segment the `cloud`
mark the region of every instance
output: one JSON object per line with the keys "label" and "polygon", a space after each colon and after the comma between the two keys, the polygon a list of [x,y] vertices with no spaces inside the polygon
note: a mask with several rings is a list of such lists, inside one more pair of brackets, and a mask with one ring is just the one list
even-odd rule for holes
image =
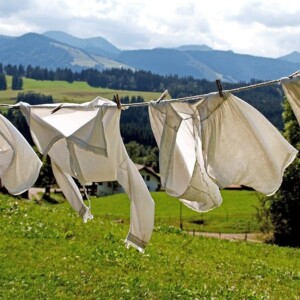
{"label": "cloud", "polygon": [[170,1],[156,0],[54,0],[50,1],[30,0],[21,1],[17,0],[0,1],[0,34],[13,35],[19,35],[29,32],[42,33],[49,30],[61,30],[82,38],[102,36],[121,49],[151,48],[158,47],[175,47],[186,44],[205,44],[215,49],[226,50],[232,50],[239,53],[245,53],[266,56],[278,56],[300,49],[297,37],[300,33],[300,5],[295,5],[295,0],[272,0],[268,1],[258,0],[233,0],[229,1],[215,0],[204,1],[186,0],[174,0]]}
{"label": "cloud", "polygon": [[10,0],[6,1],[0,1],[0,17],[4,17],[2,16],[8,17],[13,15],[19,12],[30,9],[32,5],[32,3],[30,0],[26,1],[13,0]]}
{"label": "cloud", "polygon": [[[259,23],[267,27],[275,28],[290,27],[296,27],[300,26],[300,8],[294,5],[289,6],[289,1],[285,0],[280,3],[275,3],[271,1],[260,2],[256,1],[251,3],[251,2],[244,6],[234,17],[237,21],[241,23],[248,24]],[[288,7],[292,7],[292,10],[287,9]]]}

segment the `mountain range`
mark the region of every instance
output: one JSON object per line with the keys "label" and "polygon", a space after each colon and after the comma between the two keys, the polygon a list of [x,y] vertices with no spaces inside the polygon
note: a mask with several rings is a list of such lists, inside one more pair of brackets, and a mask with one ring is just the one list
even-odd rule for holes
{"label": "mountain range", "polygon": [[225,51],[215,50],[205,45],[186,45],[176,48],[163,48],[132,50],[123,51],[101,37],[87,38],[79,38],[60,31],[50,31],[43,34],[28,33],[18,37],[11,37],[0,35],[0,64],[29,65],[50,68],[70,68],[74,70],[79,70],[87,68],[96,68],[100,70],[107,68],[128,68],[134,70],[144,70],[163,75],[191,76],[195,78],[211,80],[220,79],[225,82],[248,82],[252,79],[265,80],[271,80],[287,76],[300,69],[300,53],[296,51],[278,58],[269,58],[235,53],[231,51]]}

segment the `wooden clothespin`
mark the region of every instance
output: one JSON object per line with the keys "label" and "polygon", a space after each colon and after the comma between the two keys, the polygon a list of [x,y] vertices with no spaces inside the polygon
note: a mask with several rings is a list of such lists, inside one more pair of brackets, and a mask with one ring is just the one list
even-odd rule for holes
{"label": "wooden clothespin", "polygon": [[218,79],[217,78],[216,83],[219,93],[220,97],[224,97],[223,90],[223,88],[220,80]]}
{"label": "wooden clothespin", "polygon": [[63,104],[62,102],[60,105],[59,105],[51,111],[51,114],[53,114],[58,111],[58,110],[62,108]]}
{"label": "wooden clothespin", "polygon": [[114,101],[117,105],[117,108],[120,109],[121,109],[121,104],[118,94],[117,94],[115,95],[114,96]]}
{"label": "wooden clothespin", "polygon": [[168,90],[165,90],[157,100],[156,103],[158,103],[165,98],[168,94]]}

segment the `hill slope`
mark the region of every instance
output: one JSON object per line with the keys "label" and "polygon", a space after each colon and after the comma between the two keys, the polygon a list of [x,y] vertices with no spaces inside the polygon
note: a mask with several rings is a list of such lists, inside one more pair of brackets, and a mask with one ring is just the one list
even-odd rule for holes
{"label": "hill slope", "polygon": [[154,49],[152,50],[146,50],[124,51],[117,56],[117,59],[124,63],[132,66],[137,69],[142,69],[163,75],[167,75],[192,76],[200,79],[204,78],[210,80],[221,79],[227,82],[236,82],[243,81],[248,82],[252,79],[267,80],[279,78],[286,76],[300,69],[300,63],[289,62],[277,59],[259,57],[248,55],[235,54],[231,51],[219,51],[213,50],[207,51],[203,50],[199,51],[195,50],[182,50],[178,51],[174,49]]}
{"label": "hill slope", "polygon": [[48,37],[59,42],[78,48],[82,49],[91,54],[112,58],[121,51],[116,47],[110,43],[105,39],[101,37],[97,37],[84,39],[78,38],[76,37],[61,31],[47,31],[43,35]]}
{"label": "hill slope", "polygon": [[287,61],[296,63],[300,63],[300,53],[296,51],[293,52],[289,54],[278,58],[279,59]]}
{"label": "hill slope", "polygon": [[[81,219],[75,215],[68,204],[51,205],[44,203],[37,204],[5,196],[0,196],[0,217],[0,275],[1,295],[3,299],[149,299],[299,299],[300,281],[300,250],[260,244],[252,244],[244,242],[233,242],[190,236],[173,227],[161,226],[156,228],[144,254],[125,248],[123,242],[128,230],[128,224],[124,224],[108,215],[104,218],[97,215],[90,222],[83,224]],[[92,199],[92,203],[99,202],[99,207],[104,198]]]}
{"label": "hill slope", "polygon": [[92,54],[80,48],[64,43],[55,40],[43,35],[33,33],[29,33],[22,36],[12,38],[0,37],[0,62],[4,64],[29,65],[44,67],[52,69],[55,68],[70,68],[74,70],[85,68],[92,68],[103,69],[107,67],[128,67],[120,63],[101,56]]}

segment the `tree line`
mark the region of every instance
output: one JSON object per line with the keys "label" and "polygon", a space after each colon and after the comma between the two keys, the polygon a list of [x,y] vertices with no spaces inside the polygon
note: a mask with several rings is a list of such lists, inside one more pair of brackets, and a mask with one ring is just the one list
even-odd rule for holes
{"label": "tree line", "polygon": [[[149,71],[111,68],[100,71],[92,68],[79,71],[73,71],[68,68],[58,68],[54,70],[29,65],[25,67],[21,65],[18,66],[9,64],[4,66],[0,63],[0,73],[2,76],[8,75],[20,78],[24,77],[39,80],[53,80],[66,81],[71,83],[75,81],[82,81],[86,82],[93,87],[127,90],[141,91],[162,92],[167,89],[172,98],[187,97],[187,96],[204,94],[216,91],[216,86],[215,82],[211,82],[204,79],[195,79],[192,77],[180,77],[176,75],[160,76]],[[273,85],[241,92],[238,96],[256,108],[279,129],[283,129],[283,124],[281,116],[283,111],[282,106],[283,93],[281,87]],[[248,83],[240,82],[235,84],[229,83],[223,83],[224,89],[230,89],[260,82],[254,79]],[[0,77],[0,90],[1,88],[1,75]]]}

